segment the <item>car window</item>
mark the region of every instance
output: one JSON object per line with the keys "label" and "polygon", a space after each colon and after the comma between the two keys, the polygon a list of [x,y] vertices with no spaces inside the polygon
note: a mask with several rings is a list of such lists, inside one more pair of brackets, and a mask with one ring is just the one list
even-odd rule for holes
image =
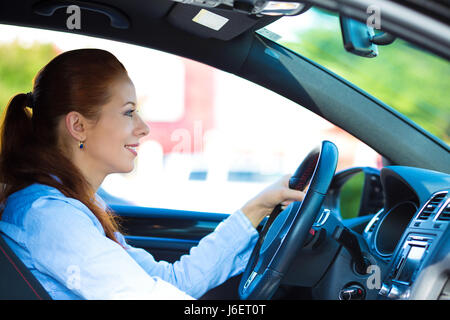
{"label": "car window", "polygon": [[76,35],[43,30],[30,32],[26,27],[0,26],[0,104],[2,109],[14,93],[31,91],[31,80],[39,69],[60,52],[85,47],[92,47],[110,50],[125,66],[136,87],[139,113],[150,126],[150,134],[141,141],[134,171],[128,174],[113,174],[107,177],[102,185],[103,190],[112,196],[140,206],[209,212],[231,213],[239,208],[248,200],[284,174],[293,173],[308,152],[324,140],[331,140],[338,146],[340,154],[338,170],[356,166],[380,166],[380,156],[366,145],[336,126],[295,103],[264,88],[230,74],[188,59],[138,46]]}
{"label": "car window", "polygon": [[[378,56],[374,58],[363,58],[347,52],[344,48],[338,15],[321,9],[313,8],[300,15],[282,18],[264,28],[272,33],[271,39],[284,46],[316,62],[349,81],[401,113],[420,126],[446,143],[450,143],[450,110],[448,101],[450,101],[450,63],[403,40],[397,38],[392,44],[385,46],[378,46]],[[382,16],[380,23],[382,27]]]}

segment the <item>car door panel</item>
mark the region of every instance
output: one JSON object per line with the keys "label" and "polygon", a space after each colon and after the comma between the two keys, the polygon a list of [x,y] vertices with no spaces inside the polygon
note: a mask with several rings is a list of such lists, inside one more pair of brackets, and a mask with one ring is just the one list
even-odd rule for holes
{"label": "car door panel", "polygon": [[183,254],[187,254],[192,247],[197,245],[200,239],[214,231],[218,224],[228,216],[228,214],[224,214],[204,212],[197,212],[178,210],[154,208],[140,207],[124,205],[110,205],[111,209],[120,217],[120,221],[127,243],[133,246],[145,249],[154,256],[156,260],[161,260],[173,262],[179,259]]}
{"label": "car door panel", "polygon": [[[120,223],[124,232],[125,239],[129,245],[144,249],[153,255],[157,261],[167,261],[172,263],[178,260],[183,254],[188,254],[190,249],[198,244],[203,237],[214,231],[218,224],[226,218],[229,214],[224,214],[205,212],[197,212],[156,208],[138,207],[126,205],[110,205],[111,209],[120,217]],[[219,286],[205,293],[200,299],[239,299],[237,288],[240,282],[241,274],[231,278]]]}

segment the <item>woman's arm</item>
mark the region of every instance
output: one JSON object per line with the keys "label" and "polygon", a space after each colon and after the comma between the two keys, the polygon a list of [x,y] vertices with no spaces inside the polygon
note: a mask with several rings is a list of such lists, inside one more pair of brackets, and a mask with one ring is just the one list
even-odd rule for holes
{"label": "woman's arm", "polygon": [[258,234],[255,229],[264,218],[271,213],[275,206],[279,204],[286,205],[291,202],[303,200],[304,193],[299,191],[289,189],[288,184],[290,175],[286,175],[265,189],[245,204],[242,209],[237,211],[222,222],[215,231],[202,239],[196,247],[192,248],[189,254],[182,256],[180,260],[172,264],[162,261],[156,262],[152,256],[144,250],[126,246],[130,254],[149,274],[158,276],[176,286],[194,297],[199,298],[210,289],[222,283],[230,277],[243,271],[247,263],[257,239]]}
{"label": "woman's arm", "polygon": [[196,298],[200,297],[210,289],[219,285],[231,277],[242,272],[246,265],[250,255],[256,242],[258,233],[251,223],[241,211],[237,211],[218,225],[215,231],[201,239],[198,245],[192,248],[188,255],[183,255],[179,260],[172,264],[164,261],[156,262],[152,255],[142,249],[124,245],[128,252],[145,271],[150,275],[157,276],[174,285],[181,290]]}

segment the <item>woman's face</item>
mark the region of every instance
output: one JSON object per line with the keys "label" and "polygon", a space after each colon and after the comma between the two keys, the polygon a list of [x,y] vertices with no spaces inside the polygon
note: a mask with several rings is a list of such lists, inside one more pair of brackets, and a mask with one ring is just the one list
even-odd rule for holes
{"label": "woman's face", "polygon": [[136,111],[137,103],[135,89],[133,83],[127,78],[115,82],[111,89],[113,93],[112,98],[109,103],[103,106],[99,120],[93,125],[88,127],[83,149],[83,156],[86,160],[84,164],[89,166],[89,171],[94,170],[98,170],[104,174],[117,173],[126,173],[132,171],[134,167],[134,160],[137,155],[137,149],[140,139],[149,133],[149,127],[141,118]]}

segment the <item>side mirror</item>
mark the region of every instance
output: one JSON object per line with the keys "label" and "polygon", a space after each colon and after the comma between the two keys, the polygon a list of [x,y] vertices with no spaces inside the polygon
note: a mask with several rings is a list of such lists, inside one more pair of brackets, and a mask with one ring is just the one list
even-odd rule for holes
{"label": "side mirror", "polygon": [[334,195],[329,198],[337,202],[335,203],[329,203],[328,206],[337,210],[341,213],[341,217],[345,219],[372,214],[374,214],[384,207],[384,197],[380,177],[380,170],[368,167],[355,167],[336,173],[328,193]]}
{"label": "side mirror", "polygon": [[359,56],[372,58],[378,56],[378,46],[371,41],[375,35],[374,29],[363,23],[359,21],[340,15],[340,23],[344,46],[345,49],[349,52]]}

